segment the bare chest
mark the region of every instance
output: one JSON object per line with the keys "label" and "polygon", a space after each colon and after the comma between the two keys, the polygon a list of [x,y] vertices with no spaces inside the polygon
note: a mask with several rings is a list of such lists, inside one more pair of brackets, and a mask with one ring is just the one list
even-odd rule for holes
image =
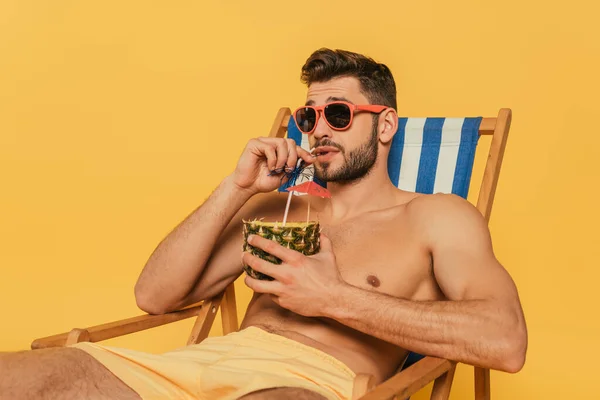
{"label": "bare chest", "polygon": [[432,278],[431,274],[430,259],[426,250],[418,238],[410,234],[408,227],[398,228],[397,221],[380,222],[376,224],[364,224],[353,223],[335,227],[324,224],[323,231],[332,241],[338,267],[342,278],[350,284],[368,290],[373,290],[399,297],[408,298],[421,297],[420,292],[430,285]]}
{"label": "bare chest", "polygon": [[[430,256],[422,239],[411,225],[402,207],[396,209],[366,214],[343,223],[331,223],[316,210],[310,214],[310,219],[319,221],[323,231],[332,241],[338,268],[343,279],[349,284],[368,290],[372,290],[398,297],[416,300],[432,300],[440,297],[439,289],[433,276]],[[288,221],[302,221],[307,219],[307,208],[303,201],[297,199],[289,210]],[[280,201],[276,205],[272,206],[261,216],[269,220],[281,220],[285,205]]]}

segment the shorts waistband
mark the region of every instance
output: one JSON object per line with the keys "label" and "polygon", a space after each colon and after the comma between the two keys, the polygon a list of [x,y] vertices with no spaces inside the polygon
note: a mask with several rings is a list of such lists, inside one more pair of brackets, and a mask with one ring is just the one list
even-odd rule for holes
{"label": "shorts waistband", "polygon": [[285,346],[295,348],[311,354],[334,367],[354,380],[356,373],[340,360],[329,354],[323,351],[284,336],[269,332],[257,326],[251,326],[229,335],[242,334],[247,337],[252,337],[267,343],[277,342]]}

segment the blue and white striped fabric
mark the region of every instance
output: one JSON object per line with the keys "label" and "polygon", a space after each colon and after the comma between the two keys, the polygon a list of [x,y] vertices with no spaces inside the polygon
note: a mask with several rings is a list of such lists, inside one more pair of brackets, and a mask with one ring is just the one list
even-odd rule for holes
{"label": "blue and white striped fabric", "polygon": [[479,128],[482,118],[399,118],[399,127],[392,143],[388,160],[388,172],[393,183],[400,189],[413,192],[429,194],[436,193],[452,193],[466,198],[468,194],[476,147],[479,139]]}
{"label": "blue and white striped fabric", "polygon": [[[482,117],[474,118],[399,118],[398,130],[393,140],[388,160],[388,170],[390,178],[394,185],[403,190],[425,194],[440,193],[452,193],[466,198],[468,194],[476,147],[479,139],[478,133]],[[300,133],[291,117],[288,126],[288,137],[293,139],[305,149],[309,149],[308,136]],[[285,191],[285,185],[278,190]],[[323,186],[327,185],[314,179]]]}

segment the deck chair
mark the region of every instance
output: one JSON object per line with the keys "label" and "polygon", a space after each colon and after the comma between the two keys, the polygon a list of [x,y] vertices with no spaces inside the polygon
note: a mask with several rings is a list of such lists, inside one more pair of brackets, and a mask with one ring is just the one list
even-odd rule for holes
{"label": "deck chair", "polygon": [[[389,167],[390,179],[401,189],[425,193],[454,193],[466,198],[468,193],[476,147],[481,135],[493,135],[476,206],[489,223],[490,216],[510,127],[512,113],[510,109],[500,109],[496,118],[399,118],[399,127],[390,152]],[[37,339],[30,344],[32,349],[59,347],[86,341],[97,342],[145,330],[188,318],[197,317],[186,344],[196,344],[207,338],[219,308],[221,312],[223,335],[239,330],[234,286],[232,282],[223,292],[212,298],[164,315],[144,315],[83,329],[75,328],[69,332]],[[435,400],[448,400],[456,367],[456,362],[429,356],[411,354],[396,374],[387,380],[375,386],[371,376],[359,373],[354,381],[353,400],[405,400],[433,381],[433,387],[430,399]],[[307,143],[295,126],[289,108],[281,108],[278,113],[270,132],[270,137],[283,137],[287,134],[306,148]],[[475,400],[490,400],[490,370],[474,366]]]}

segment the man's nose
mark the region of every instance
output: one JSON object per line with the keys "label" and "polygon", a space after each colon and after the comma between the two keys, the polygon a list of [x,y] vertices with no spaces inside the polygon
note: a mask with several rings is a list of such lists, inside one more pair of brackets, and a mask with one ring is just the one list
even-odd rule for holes
{"label": "man's nose", "polygon": [[325,137],[331,138],[332,134],[332,131],[328,124],[326,123],[325,118],[323,114],[321,114],[320,117],[317,122],[315,129],[313,133],[315,140],[319,141],[321,139]]}

